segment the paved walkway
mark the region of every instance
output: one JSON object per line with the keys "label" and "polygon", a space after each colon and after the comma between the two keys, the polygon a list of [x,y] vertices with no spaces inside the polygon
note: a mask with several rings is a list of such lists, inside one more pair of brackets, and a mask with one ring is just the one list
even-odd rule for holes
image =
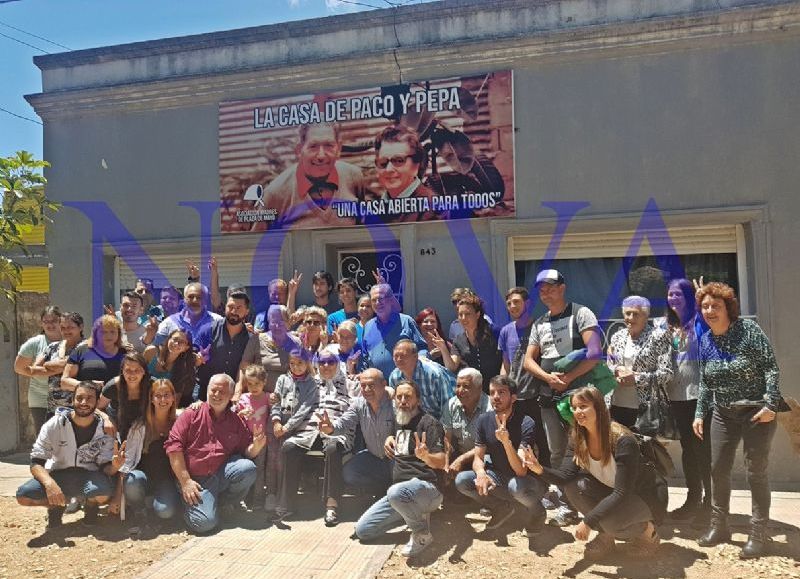
{"label": "paved walkway", "polygon": [[160,577],[213,577],[234,576],[240,578],[300,579],[317,578],[342,579],[375,577],[394,548],[394,544],[364,545],[350,539],[354,523],[343,523],[329,530],[318,517],[316,520],[289,522],[282,528],[272,527],[264,529],[226,528],[212,536],[193,538],[163,560],[141,573],[140,578]]}
{"label": "paved walkway", "polygon": [[[242,578],[299,579],[319,578],[366,579],[375,577],[395,547],[394,543],[363,545],[351,539],[354,526],[353,520],[364,507],[351,499],[344,502],[342,510],[348,520],[331,529],[324,527],[317,510],[301,514],[300,520],[264,529],[265,513],[248,514],[241,521],[242,526],[229,526],[208,537],[194,537],[139,575],[141,579],[160,576],[183,577],[211,577],[234,576]],[[0,496],[13,496],[17,487],[29,477],[27,454],[0,458]],[[786,524],[800,528],[800,493],[773,492],[771,515],[775,525]],[[734,490],[732,494],[731,513],[745,514],[750,512],[750,496],[748,491]],[[681,505],[686,493],[684,488],[673,486],[670,490],[670,505]],[[732,517],[733,529],[746,532],[746,517]]]}

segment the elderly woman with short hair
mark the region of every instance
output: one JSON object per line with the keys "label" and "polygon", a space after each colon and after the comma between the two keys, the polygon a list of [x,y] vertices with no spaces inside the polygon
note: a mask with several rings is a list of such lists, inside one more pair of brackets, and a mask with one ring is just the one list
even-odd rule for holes
{"label": "elderly woman with short hair", "polygon": [[613,420],[629,428],[633,427],[636,422],[640,402],[647,400],[656,387],[666,387],[673,375],[669,337],[663,329],[655,329],[649,325],[650,301],[640,296],[629,296],[622,301],[622,310],[625,327],[616,332],[611,339],[607,355],[608,368],[615,374],[618,384],[611,397],[611,416]]}
{"label": "elderly woman with short hair", "polygon": [[739,306],[734,290],[726,284],[714,282],[703,285],[696,293],[696,301],[710,330],[700,339],[700,361],[701,373],[698,400],[693,428],[697,437],[702,438],[706,411],[712,410],[710,434],[712,458],[712,511],[710,529],[697,541],[700,546],[713,546],[730,540],[731,534],[727,523],[731,486],[731,472],[738,444],[743,440],[746,470],[752,498],[752,517],[749,537],[740,554],[741,559],[756,558],[765,554],[768,540],[767,533],[771,496],[768,477],[768,460],[772,439],[777,428],[776,411],[784,404],[779,389],[779,371],[772,347],[767,337],[755,321],[739,318]]}

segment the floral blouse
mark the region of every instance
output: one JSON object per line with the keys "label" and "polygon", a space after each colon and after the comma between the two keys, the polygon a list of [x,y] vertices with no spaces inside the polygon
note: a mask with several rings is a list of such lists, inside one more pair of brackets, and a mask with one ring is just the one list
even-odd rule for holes
{"label": "floral blouse", "polygon": [[607,359],[607,365],[613,374],[617,366],[622,365],[623,353],[629,340],[631,341],[634,353],[634,360],[632,369],[635,373],[635,380],[640,402],[644,402],[650,398],[652,389],[655,385],[665,388],[673,378],[670,337],[667,332],[647,325],[637,339],[632,339],[627,328],[622,328],[612,336],[608,350]]}
{"label": "floral blouse", "polygon": [[779,370],[772,347],[767,337],[757,323],[751,320],[740,318],[731,324],[728,330],[722,335],[715,335],[709,331],[702,336],[700,343],[700,355],[701,377],[698,402],[695,416],[700,419],[714,406],[726,407],[739,400],[764,401],[765,406],[771,410],[776,411],[781,399],[779,387]]}

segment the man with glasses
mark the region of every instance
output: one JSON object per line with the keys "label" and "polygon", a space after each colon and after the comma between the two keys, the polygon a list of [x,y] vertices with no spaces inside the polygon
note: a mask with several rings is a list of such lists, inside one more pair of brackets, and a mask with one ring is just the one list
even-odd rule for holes
{"label": "man with glasses", "polygon": [[[354,225],[355,218],[338,217],[335,202],[354,202],[364,198],[364,182],[362,170],[356,166],[339,160],[341,149],[341,138],[339,125],[321,123],[301,126],[299,130],[299,142],[296,148],[298,162],[282,172],[264,190],[265,208],[277,210],[276,218],[281,227],[293,226],[302,228],[346,226]],[[265,221],[254,225],[253,230],[262,230],[267,226]]]}

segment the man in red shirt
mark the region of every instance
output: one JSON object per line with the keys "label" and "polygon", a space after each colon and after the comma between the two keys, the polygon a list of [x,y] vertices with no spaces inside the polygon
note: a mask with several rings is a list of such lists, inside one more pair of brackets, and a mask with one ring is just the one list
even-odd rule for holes
{"label": "man in red shirt", "polygon": [[257,428],[252,435],[240,417],[229,409],[236,382],[226,374],[216,374],[209,379],[207,401],[195,410],[189,408],[184,411],[172,427],[165,447],[185,505],[184,518],[189,530],[196,533],[205,533],[214,529],[219,521],[217,503],[221,500],[234,509],[243,500],[256,478],[256,467],[252,460],[266,444],[264,429]]}

